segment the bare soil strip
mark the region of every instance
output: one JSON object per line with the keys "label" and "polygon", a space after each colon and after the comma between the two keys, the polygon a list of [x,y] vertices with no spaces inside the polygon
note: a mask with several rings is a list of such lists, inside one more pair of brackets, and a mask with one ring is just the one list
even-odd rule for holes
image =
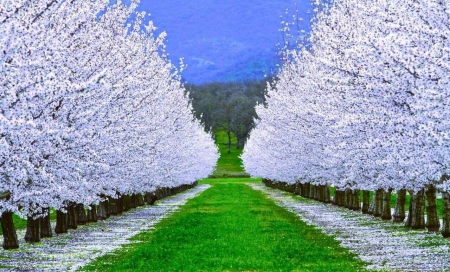
{"label": "bare soil strip", "polygon": [[69,230],[69,234],[57,235],[51,238],[42,239],[41,243],[33,244],[27,244],[24,240],[24,231],[18,231],[20,245],[19,249],[10,251],[0,250],[0,270],[25,270],[40,271],[44,270],[61,271],[73,271],[82,267],[94,259],[118,248],[122,245],[132,243],[128,239],[145,230],[151,229],[164,218],[167,217],[186,203],[189,199],[193,198],[210,187],[210,185],[204,184],[176,195],[169,197],[157,202],[153,207],[148,205],[134,209],[118,216],[113,216],[106,220],[78,227],[76,230]]}
{"label": "bare soil strip", "polygon": [[450,241],[437,234],[429,234],[424,230],[411,230],[404,228],[402,223],[394,223],[346,209],[329,204],[324,204],[316,201],[305,199],[283,191],[269,188],[259,183],[252,183],[248,186],[254,189],[263,192],[280,206],[298,215],[303,221],[320,229],[326,234],[334,236],[342,245],[358,255],[360,259],[368,263],[367,269],[389,271],[442,271],[450,269]]}

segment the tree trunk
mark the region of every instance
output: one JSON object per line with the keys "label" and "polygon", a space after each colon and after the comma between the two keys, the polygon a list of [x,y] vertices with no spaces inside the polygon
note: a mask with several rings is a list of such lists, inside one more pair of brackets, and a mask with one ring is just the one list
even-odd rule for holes
{"label": "tree trunk", "polygon": [[360,196],[360,190],[356,189],[352,191],[352,210],[357,211],[361,209]]}
{"label": "tree trunk", "polygon": [[13,213],[11,212],[3,212],[1,218],[1,225],[3,236],[3,243],[2,247],[6,250],[16,249],[19,248],[19,245],[17,236],[12,217]]}
{"label": "tree trunk", "polygon": [[49,208],[47,208],[43,211],[48,214],[46,215],[40,219],[41,233],[41,238],[47,238],[52,237],[52,232],[50,218],[50,213]]}
{"label": "tree trunk", "polygon": [[117,215],[118,211],[117,213],[116,199],[115,199],[111,197],[109,197],[109,201],[110,213],[112,215]]}
{"label": "tree trunk", "polygon": [[75,208],[75,204],[71,203],[67,208],[68,226],[69,229],[77,229],[78,226],[76,209]]}
{"label": "tree trunk", "polygon": [[314,198],[315,194],[315,192],[316,186],[312,184],[310,184],[309,188],[310,186],[309,198],[312,199]]}
{"label": "tree trunk", "polygon": [[116,202],[116,205],[117,213],[120,214],[123,212],[124,212],[123,203],[123,194],[121,197],[117,198],[115,202]]}
{"label": "tree trunk", "polygon": [[40,232],[40,219],[33,219],[33,217],[32,216],[28,216],[27,221],[27,225],[25,237],[24,237],[26,242],[31,243],[40,242],[41,235]]}
{"label": "tree trunk", "polygon": [[56,216],[57,217],[56,222],[55,232],[56,234],[67,233],[68,231],[68,214],[58,210]]}
{"label": "tree trunk", "polygon": [[152,205],[156,202],[157,198],[155,194],[153,193],[147,193],[145,197],[146,198],[146,202],[150,205]]}
{"label": "tree trunk", "polygon": [[327,185],[325,185],[324,188],[324,203],[330,203],[331,201],[330,191],[330,187]]}
{"label": "tree trunk", "polygon": [[137,205],[140,206],[144,206],[145,204],[144,200],[143,199],[143,195],[139,193],[140,194],[135,195],[137,196]]}
{"label": "tree trunk", "polygon": [[76,212],[77,221],[78,225],[84,225],[88,222],[84,206],[83,204],[76,204],[75,208]]}
{"label": "tree trunk", "polygon": [[346,189],[345,192],[345,200],[344,207],[349,208],[347,209],[352,209],[353,201],[353,197],[352,190],[350,189]]}
{"label": "tree trunk", "polygon": [[382,214],[381,216],[382,220],[390,220],[392,219],[391,210],[391,195],[392,189],[388,189],[387,191],[384,191],[383,196]]}
{"label": "tree trunk", "polygon": [[375,192],[375,197],[374,195],[375,203],[375,204],[373,212],[373,216],[378,217],[379,217],[382,215],[383,207],[383,190],[381,189],[377,189]]}
{"label": "tree trunk", "polygon": [[363,199],[362,208],[361,210],[363,214],[367,214],[369,213],[370,199],[370,191],[366,190],[363,190]]}
{"label": "tree trunk", "polygon": [[87,221],[90,222],[96,222],[98,221],[97,212],[97,207],[94,205],[90,205],[90,209],[88,209],[87,214]]}
{"label": "tree trunk", "polygon": [[425,192],[426,196],[426,201],[427,221],[426,226],[428,230],[428,232],[439,232],[440,228],[440,223],[437,210],[436,198],[436,194],[437,192],[436,187],[433,185],[428,185]]}
{"label": "tree trunk", "polygon": [[109,198],[108,199],[104,201],[105,205],[106,218],[109,218],[111,215],[111,207],[110,203]]}
{"label": "tree trunk", "polygon": [[410,191],[411,199],[409,212],[408,217],[408,219],[405,225],[405,226],[410,227],[414,229],[424,229],[425,227],[424,208],[425,204],[424,193],[424,188],[416,193],[412,191]]}
{"label": "tree trunk", "polygon": [[450,237],[450,194],[446,192],[442,192],[443,215],[443,227],[441,233],[444,238],[446,238]]}
{"label": "tree trunk", "polygon": [[406,194],[406,190],[404,189],[402,189],[397,191],[397,196],[395,209],[393,217],[393,222],[403,222],[406,216],[405,217],[405,212]]}
{"label": "tree trunk", "polygon": [[133,194],[130,196],[130,204],[131,208],[134,208],[132,209],[136,208],[136,196],[137,195]]}
{"label": "tree trunk", "polygon": [[106,201],[101,201],[98,206],[97,209],[97,219],[99,220],[103,220],[107,219],[107,218]]}

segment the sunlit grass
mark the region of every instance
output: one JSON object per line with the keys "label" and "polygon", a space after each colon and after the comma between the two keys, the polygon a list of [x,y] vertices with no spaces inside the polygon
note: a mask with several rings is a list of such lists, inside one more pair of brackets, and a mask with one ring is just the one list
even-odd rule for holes
{"label": "sunlit grass", "polygon": [[332,237],[322,234],[319,230],[305,224],[295,215],[276,205],[273,201],[266,198],[261,192],[255,191],[243,183],[246,179],[210,179],[202,182],[210,182],[213,186],[196,198],[191,200],[174,215],[163,220],[154,231],[143,232],[132,239],[137,243],[124,246],[119,250],[98,259],[82,270],[111,271],[352,271],[361,270],[364,264],[346,249],[342,248]]}
{"label": "sunlit grass", "polygon": [[249,176],[245,171],[242,166],[242,162],[239,157],[242,153],[242,149],[236,148],[236,137],[232,134],[232,140],[231,151],[232,152],[228,153],[228,144],[227,136],[225,131],[219,131],[215,133],[216,137],[216,144],[218,145],[220,153],[220,157],[218,160],[216,168],[214,172],[210,177],[247,177]]}

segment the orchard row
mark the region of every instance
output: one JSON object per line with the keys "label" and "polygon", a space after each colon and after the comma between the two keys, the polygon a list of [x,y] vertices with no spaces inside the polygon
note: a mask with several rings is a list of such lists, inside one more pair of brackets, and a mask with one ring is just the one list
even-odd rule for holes
{"label": "orchard row", "polygon": [[[266,107],[262,105],[256,109],[260,119],[251,134],[242,156],[246,171],[255,176],[260,176],[275,183],[281,182],[287,186],[305,184],[314,188],[327,188],[334,185],[337,189],[336,202],[346,204],[353,195],[359,208],[359,190],[378,192],[375,201],[380,202],[384,194],[387,200],[394,190],[402,200],[407,192],[411,195],[412,203],[410,227],[424,228],[424,206],[426,194],[428,206],[428,222],[431,231],[438,231],[440,227],[436,212],[436,191],[440,190],[443,195],[443,231],[446,236],[450,235],[450,184],[449,179],[450,170],[450,2],[435,0],[406,1],[402,0],[336,0],[329,4],[319,4],[313,23],[310,38],[294,50],[287,51],[287,60],[277,76],[277,82],[269,87]],[[310,195],[309,187],[304,189],[304,194]],[[364,198],[365,208],[369,200]]]}
{"label": "orchard row", "polygon": [[[107,200],[111,203],[126,196],[150,194],[164,188],[177,188],[194,183],[212,172],[219,154],[210,134],[205,133],[201,125],[192,115],[192,110],[176,69],[167,59],[164,52],[164,33],[155,37],[152,23],[145,14],[136,12],[137,0],[128,6],[118,1],[113,5],[107,0],[92,1],[88,0],[21,0],[0,2],[0,60],[2,67],[0,71],[0,211],[3,215],[15,213],[34,221],[47,215],[50,207],[62,216],[75,205],[82,211],[86,207],[97,205]],[[9,225],[2,223],[2,227],[12,229]]]}

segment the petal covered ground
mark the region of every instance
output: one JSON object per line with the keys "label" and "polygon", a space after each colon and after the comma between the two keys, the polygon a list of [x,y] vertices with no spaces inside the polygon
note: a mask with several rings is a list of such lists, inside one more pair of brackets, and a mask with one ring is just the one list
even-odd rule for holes
{"label": "petal covered ground", "polygon": [[61,271],[73,271],[84,266],[89,262],[96,258],[114,250],[125,244],[131,243],[129,238],[145,230],[150,229],[164,218],[171,214],[190,199],[196,196],[210,187],[210,185],[204,184],[176,195],[169,197],[157,202],[153,207],[149,205],[137,208],[127,212],[119,216],[114,216],[104,221],[100,221],[96,223],[80,226],[75,230],[69,230],[69,234],[55,235],[51,238],[42,239],[41,243],[33,244],[27,244],[24,240],[24,231],[17,231],[20,238],[20,249],[8,251],[0,250],[0,270],[25,270],[40,271],[44,270]]}
{"label": "petal covered ground", "polygon": [[320,229],[325,233],[334,236],[342,245],[358,255],[360,259],[368,263],[367,269],[389,271],[442,271],[450,269],[450,241],[443,238],[439,235],[426,233],[426,231],[412,230],[403,227],[402,223],[394,223],[343,208],[299,197],[289,193],[267,187],[260,183],[247,184],[254,189],[263,192],[280,206],[298,215],[303,221]]}

